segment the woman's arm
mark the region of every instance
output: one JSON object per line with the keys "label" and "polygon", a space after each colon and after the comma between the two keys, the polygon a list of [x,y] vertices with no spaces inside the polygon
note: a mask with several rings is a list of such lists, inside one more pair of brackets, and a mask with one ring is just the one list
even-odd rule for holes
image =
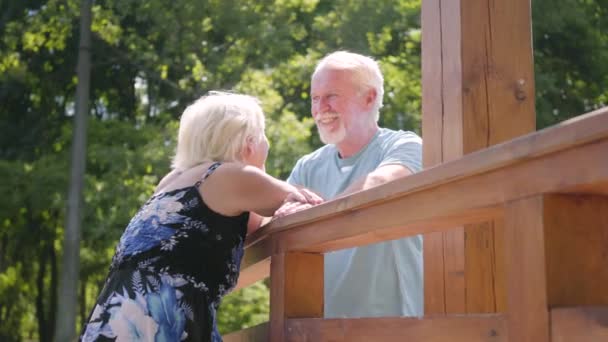
{"label": "woman's arm", "polygon": [[253,212],[263,216],[272,216],[285,200],[314,204],[318,204],[322,202],[321,198],[309,192],[302,192],[295,187],[283,181],[279,180],[252,166],[235,163],[226,163],[217,169],[199,189],[208,206],[215,211],[225,215],[233,216],[245,212]]}

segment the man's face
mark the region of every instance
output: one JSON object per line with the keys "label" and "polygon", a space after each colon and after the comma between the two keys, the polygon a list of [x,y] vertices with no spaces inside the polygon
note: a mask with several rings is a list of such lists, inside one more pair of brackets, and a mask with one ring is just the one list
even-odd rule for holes
{"label": "man's face", "polygon": [[364,94],[357,86],[353,80],[351,71],[341,70],[322,69],[314,75],[311,84],[311,112],[319,131],[321,141],[327,144],[339,144],[348,139],[355,139],[373,123],[369,113],[370,108],[366,103]]}

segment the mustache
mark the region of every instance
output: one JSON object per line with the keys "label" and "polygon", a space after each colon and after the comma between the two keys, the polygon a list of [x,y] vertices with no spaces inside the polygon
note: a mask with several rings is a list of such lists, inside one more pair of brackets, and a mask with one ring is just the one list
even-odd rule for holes
{"label": "mustache", "polygon": [[340,116],[340,114],[336,112],[325,112],[327,113],[322,113],[318,115],[315,119],[315,122],[318,123],[323,120],[328,119],[332,119],[336,118]]}

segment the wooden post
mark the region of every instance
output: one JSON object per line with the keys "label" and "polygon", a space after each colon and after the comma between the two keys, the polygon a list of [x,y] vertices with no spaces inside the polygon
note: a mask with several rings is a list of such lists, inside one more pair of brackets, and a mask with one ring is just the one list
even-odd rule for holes
{"label": "wooden post", "polygon": [[543,208],[543,196],[537,196],[516,201],[505,205],[505,232],[504,237],[507,280],[507,321],[509,340],[515,342],[549,342],[549,317],[547,299],[547,283],[545,269],[546,264],[545,255]]}
{"label": "wooden post", "polygon": [[[530,0],[423,0],[422,5],[422,104],[423,112],[422,127],[425,168],[459,158],[466,154],[535,130],[534,85],[531,34]],[[489,222],[484,224],[458,229],[454,231],[426,235],[424,240],[425,280],[425,313],[501,312],[505,308],[501,264],[501,246],[502,222]]]}
{"label": "wooden post", "polygon": [[324,258],[323,254],[292,252],[288,253],[278,253],[271,256],[270,321],[270,342],[281,342],[285,340],[285,320],[289,318],[322,318],[324,307],[324,293],[323,282]]}

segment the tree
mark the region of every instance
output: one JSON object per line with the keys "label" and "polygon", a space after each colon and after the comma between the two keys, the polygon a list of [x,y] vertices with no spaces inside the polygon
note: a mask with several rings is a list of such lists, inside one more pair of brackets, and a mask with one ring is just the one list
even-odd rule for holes
{"label": "tree", "polygon": [[[345,49],[370,55],[377,59],[385,76],[385,97],[381,117],[382,126],[420,131],[420,0],[387,0],[371,1],[283,0],[243,1],[232,0],[172,1],[98,0],[92,6],[91,81],[82,229],[78,295],[78,327],[85,319],[103,283],[116,243],[131,216],[153,191],[156,182],[168,171],[179,117],[186,106],[211,89],[231,89],[259,96],[267,117],[267,133],[272,144],[266,170],[274,175],[285,179],[298,157],[320,145],[310,114],[309,101],[310,76],[318,59],[332,50]],[[51,340],[55,310],[65,304],[56,296],[60,269],[58,260],[67,253],[60,243],[65,230],[67,193],[73,116],[76,111],[74,69],[77,63],[79,8],[78,0],[28,0],[0,2],[0,178],[0,266],[0,341]],[[605,104],[608,94],[606,0],[533,0],[537,106],[539,128]],[[268,313],[267,292],[263,283],[251,290],[241,291],[226,299],[220,311],[220,325],[223,332],[256,324]]]}
{"label": "tree", "polygon": [[67,222],[64,238],[61,278],[59,290],[59,299],[62,303],[61,311],[56,314],[55,341],[70,341],[74,339],[76,316],[77,293],[79,274],[79,261],[81,218],[81,209],[83,181],[85,171],[86,151],[86,124],[89,111],[89,98],[91,59],[90,53],[91,37],[91,14],[92,0],[82,0],[81,9],[80,42],[77,72],[78,80],[76,95],[76,112],[74,118],[74,136],[72,146],[70,189],[68,199]]}

